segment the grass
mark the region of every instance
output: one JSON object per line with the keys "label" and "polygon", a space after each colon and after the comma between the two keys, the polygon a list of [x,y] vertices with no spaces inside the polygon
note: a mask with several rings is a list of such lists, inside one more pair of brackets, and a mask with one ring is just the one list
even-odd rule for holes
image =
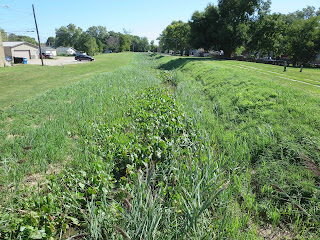
{"label": "grass", "polygon": [[320,85],[320,73],[319,69],[313,68],[304,68],[302,73],[299,68],[287,67],[287,71],[283,73],[283,66],[256,63],[240,61],[233,61],[227,60],[215,61],[207,58],[179,57],[173,57],[165,64],[164,68],[171,70],[175,69],[180,68],[189,63],[193,63],[194,64],[200,61],[205,65],[211,66],[213,61],[215,68],[229,69],[238,70],[235,72],[242,72],[244,75],[249,74],[252,76],[255,76],[270,82],[281,85],[286,87],[295,89],[315,96],[319,96],[320,92],[320,87],[316,87]]}
{"label": "grass", "polygon": [[[246,209],[249,214],[242,215],[242,219],[248,219],[259,228],[271,223],[274,227],[284,224],[287,228],[287,232],[292,232],[291,238],[317,238],[318,231],[307,232],[305,236],[301,233],[307,227],[313,228],[319,224],[312,216],[319,215],[319,192],[315,187],[319,183],[319,179],[306,171],[305,162],[300,156],[300,151],[315,160],[318,165],[320,157],[318,150],[320,145],[319,98],[319,88],[281,78],[284,74],[278,66],[232,61],[217,61],[183,58],[162,58],[162,64],[160,68],[170,70],[175,69],[177,76],[177,94],[189,115],[193,115],[197,120],[198,124],[209,132],[218,152],[225,154],[228,160],[226,166],[229,171],[236,174],[233,178],[233,190],[235,200],[241,209]],[[319,69],[305,69],[302,74],[296,69],[289,68],[290,78],[306,82],[311,79],[317,83],[319,74]],[[247,66],[253,66],[264,71],[272,70],[275,74],[267,75],[252,69]],[[310,209],[301,212],[300,209]]]}
{"label": "grass", "polygon": [[[234,66],[239,63],[232,61],[215,61],[192,58],[164,57],[157,55],[135,54],[131,63],[114,71],[104,73],[49,91],[5,109],[0,114],[0,213],[0,239],[252,239],[263,239],[276,235],[280,238],[319,239],[318,225],[319,205],[318,179],[307,170],[299,152],[314,160],[315,164],[319,165],[320,153],[314,148],[319,148],[319,100],[317,90],[298,82],[289,83],[277,76],[270,76]],[[308,78],[315,80],[318,73],[305,69]],[[267,70],[271,65],[247,65]],[[298,72],[289,77],[305,80]]]}
{"label": "grass", "polygon": [[129,63],[134,53],[120,53],[118,54],[105,54],[96,56],[96,61],[90,62],[86,64],[76,64],[61,66],[46,66],[24,65],[20,65],[13,67],[0,69],[0,109],[14,105],[44,93],[49,90],[69,85],[73,83],[96,75],[100,73],[108,72],[125,65]]}
{"label": "grass", "polygon": [[[131,64],[110,73],[101,74],[63,88],[55,89],[37,97],[6,109],[1,114],[1,143],[0,166],[1,174],[0,239],[65,239],[74,237],[92,239],[120,239],[128,236],[132,238],[142,236],[146,239],[171,237],[177,239],[184,235],[187,238],[209,237],[217,234],[209,227],[213,222],[207,219],[215,209],[219,210],[218,197],[227,198],[223,193],[226,186],[218,167],[222,162],[211,151],[204,136],[197,134],[192,122],[184,115],[181,107],[169,90],[161,87],[161,79],[152,67],[154,63],[142,55],[136,55]],[[217,220],[213,220],[217,226],[223,227]],[[210,166],[204,170],[204,164]],[[223,211],[216,214],[223,215]]]}

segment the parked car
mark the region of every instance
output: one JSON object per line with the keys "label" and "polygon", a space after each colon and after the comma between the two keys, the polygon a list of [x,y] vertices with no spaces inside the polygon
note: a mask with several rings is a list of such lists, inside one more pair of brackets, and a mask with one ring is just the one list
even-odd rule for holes
{"label": "parked car", "polygon": [[82,60],[86,60],[91,61],[96,60],[94,58],[87,55],[79,55],[75,57],[75,60],[81,61]]}
{"label": "parked car", "polygon": [[53,59],[53,54],[51,53],[42,53],[42,57],[46,59]]}

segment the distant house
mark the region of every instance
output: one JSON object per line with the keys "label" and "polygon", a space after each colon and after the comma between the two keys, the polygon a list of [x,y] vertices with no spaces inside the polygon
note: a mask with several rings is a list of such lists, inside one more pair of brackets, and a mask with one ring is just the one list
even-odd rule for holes
{"label": "distant house", "polygon": [[76,56],[88,55],[85,53],[87,52],[81,51],[76,51]]}
{"label": "distant house", "polygon": [[77,52],[74,48],[70,47],[61,47],[61,46],[57,48],[56,49],[58,56],[59,54],[72,55],[76,55],[76,51]]}
{"label": "distant house", "polygon": [[52,54],[52,56],[57,56],[57,50],[51,47],[47,46],[41,46],[41,52],[43,53]]}
{"label": "distant house", "polygon": [[38,46],[35,45],[27,42],[3,42],[3,44],[5,55],[6,58],[10,58],[12,59],[15,57],[31,59],[38,59],[39,57],[39,51]]}

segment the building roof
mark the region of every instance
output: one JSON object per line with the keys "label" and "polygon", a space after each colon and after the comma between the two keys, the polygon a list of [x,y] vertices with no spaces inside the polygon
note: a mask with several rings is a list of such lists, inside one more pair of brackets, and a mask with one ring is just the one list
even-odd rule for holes
{"label": "building roof", "polygon": [[11,47],[9,48],[20,46],[18,45],[22,45],[24,44],[29,45],[33,47],[38,48],[36,45],[26,42],[3,42],[3,47]]}
{"label": "building roof", "polygon": [[41,46],[41,50],[47,50],[51,51],[55,51],[57,50],[49,46]]}
{"label": "building roof", "polygon": [[3,42],[3,46],[6,47],[14,47],[18,45],[25,43],[23,42]]}
{"label": "building roof", "polygon": [[63,50],[74,49],[72,50],[77,51],[72,47],[64,47],[61,46],[56,48],[58,50]]}

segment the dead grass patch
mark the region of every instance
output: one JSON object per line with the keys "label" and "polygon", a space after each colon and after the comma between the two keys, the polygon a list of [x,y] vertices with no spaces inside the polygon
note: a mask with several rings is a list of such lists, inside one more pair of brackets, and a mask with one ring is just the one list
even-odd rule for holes
{"label": "dead grass patch", "polygon": [[8,134],[6,138],[6,140],[12,140],[18,137],[21,137],[21,135],[17,134]]}

